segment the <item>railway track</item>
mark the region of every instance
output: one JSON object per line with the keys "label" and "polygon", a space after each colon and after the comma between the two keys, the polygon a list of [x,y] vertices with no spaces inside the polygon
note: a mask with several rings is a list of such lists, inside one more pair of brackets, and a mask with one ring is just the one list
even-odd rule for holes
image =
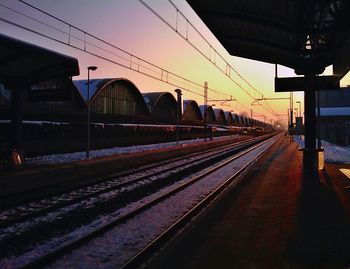
{"label": "railway track", "polygon": [[181,157],[171,159],[154,164],[148,165],[111,175],[102,179],[97,180],[98,182],[90,185],[44,199],[38,200],[0,211],[0,228],[2,228],[19,221],[24,220],[67,206],[103,193],[127,187],[133,184],[139,183],[153,177],[156,177],[168,172],[173,172],[180,168],[183,170],[184,166],[191,167],[191,165],[207,160],[214,157],[220,157],[220,154],[227,153],[238,150],[243,146],[243,147],[253,139],[249,139],[242,141],[238,141],[234,143],[199,153],[191,153]]}
{"label": "railway track", "polygon": [[[121,174],[116,178],[78,190],[72,193],[54,197],[52,201],[44,201],[44,205],[30,203],[29,207],[34,209],[18,217],[3,218],[1,225],[0,247],[10,243],[15,249],[11,249],[1,257],[0,264],[9,264],[13,267],[29,267],[36,268],[45,264],[50,260],[88,242],[88,241],[136,216],[147,209],[184,190],[227,164],[244,156],[267,143],[262,138],[236,143],[232,145],[200,154],[191,154],[185,160],[181,158],[171,162],[163,162],[161,166],[149,166],[148,173],[144,170]],[[31,236],[44,230],[51,230],[41,237]],[[135,262],[141,258],[134,258]],[[96,217],[91,220],[92,216]]]}

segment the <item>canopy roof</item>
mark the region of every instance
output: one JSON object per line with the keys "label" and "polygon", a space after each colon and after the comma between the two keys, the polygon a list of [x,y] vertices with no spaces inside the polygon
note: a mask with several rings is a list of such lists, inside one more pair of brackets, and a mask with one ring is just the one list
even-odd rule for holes
{"label": "canopy roof", "polygon": [[24,86],[30,86],[36,83],[54,78],[63,77],[67,77],[79,75],[79,68],[77,59],[35,45],[0,34],[0,80],[7,88],[11,88],[17,85]]}
{"label": "canopy roof", "polygon": [[335,74],[339,76],[345,75],[349,69],[350,55],[350,21],[347,17],[350,12],[350,1],[345,0],[217,0],[186,0],[230,54],[250,59],[283,65],[294,69],[297,74],[319,74],[329,65],[333,64]]}

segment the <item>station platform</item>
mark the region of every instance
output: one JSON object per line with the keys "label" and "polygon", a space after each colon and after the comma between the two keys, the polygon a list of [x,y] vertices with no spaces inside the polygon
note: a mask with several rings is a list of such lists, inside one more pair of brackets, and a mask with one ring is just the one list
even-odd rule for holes
{"label": "station platform", "polygon": [[241,183],[190,225],[179,239],[172,242],[151,262],[145,267],[150,268],[178,268],[187,269],[224,268],[253,269],[266,268],[272,269],[341,268],[350,268],[350,192],[349,188],[350,180],[340,169],[350,169],[350,165],[326,164],[324,170],[320,171],[319,175],[312,178],[303,175],[302,154],[295,142],[290,142],[287,137],[283,137],[256,163],[244,177]]}

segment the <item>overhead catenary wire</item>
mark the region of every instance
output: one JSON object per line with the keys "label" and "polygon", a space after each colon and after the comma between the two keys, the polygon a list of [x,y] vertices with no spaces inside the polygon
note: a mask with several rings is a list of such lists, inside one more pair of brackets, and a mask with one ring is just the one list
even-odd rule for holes
{"label": "overhead catenary wire", "polygon": [[[9,10],[52,29],[68,36],[67,41],[64,41],[51,35],[43,33],[13,21],[1,17],[0,20],[4,22],[54,41],[68,46],[107,61],[137,72],[144,75],[176,87],[182,88],[182,84],[186,83],[191,85],[191,89],[194,85],[199,88],[203,86],[202,85],[158,66],[148,61],[134,55],[102,39],[60,19],[22,0],[17,0],[52,18],[68,26],[69,28],[69,32],[64,31],[30,16],[4,5],[0,3],[1,6]],[[121,59],[129,64],[121,63],[88,50],[87,45],[108,53]],[[96,40],[109,47],[132,57],[128,58],[125,57],[87,41],[86,36]],[[172,76],[170,79],[179,83],[174,83],[167,79],[161,79],[154,75],[152,75],[148,72],[142,71],[138,68],[142,68],[156,74],[161,75],[161,72],[166,72],[167,77]],[[71,33],[71,27],[84,34],[84,38],[81,38]],[[72,44],[71,39],[83,42],[83,48]],[[202,94],[191,90],[188,88],[184,90],[199,96],[202,96]],[[154,70],[144,65],[146,64],[154,68]],[[132,65],[138,65],[137,69],[133,68]],[[138,59],[136,61],[132,59]]]}
{"label": "overhead catenary wire", "polygon": [[[156,16],[170,28],[175,32],[181,37],[189,43],[197,52],[207,59],[215,66],[216,66],[215,61],[213,61],[212,62],[211,57],[207,57],[207,55],[191,42],[190,41],[186,36],[182,35],[180,31],[178,31],[177,26],[177,21],[175,27],[173,26],[158,13],[149,5],[144,1],[143,0],[139,0],[140,3],[142,4],[150,11]],[[253,98],[255,98],[247,91],[237,82],[231,79],[235,84],[237,86],[247,93],[247,94]],[[211,46],[209,47],[212,48],[216,54],[218,54],[216,50]],[[220,68],[218,69],[222,72],[223,72]],[[178,10],[177,8],[177,12],[181,12]],[[209,87],[208,90],[211,90]],[[190,23],[188,20],[187,21]]]}
{"label": "overhead catenary wire", "polygon": [[[51,33],[47,34],[20,24],[15,21],[11,21],[1,17],[0,20],[7,23],[33,33],[84,52],[104,60],[123,67],[168,84],[182,89],[195,95],[203,97],[203,85],[176,74],[170,71],[160,67],[110,43],[67,22],[22,0],[17,0],[20,2],[53,19],[58,21],[67,26],[67,31],[62,30],[45,22],[11,8],[0,3],[0,5],[18,14],[43,25],[51,29],[67,36],[67,40],[63,40],[56,37]],[[126,62],[124,63],[101,55],[95,52],[90,50],[90,47],[97,49],[110,54]],[[99,42],[110,48],[108,49],[104,48],[93,43],[89,38]],[[229,95],[213,88],[209,88],[212,92],[227,96]],[[72,40],[77,40],[83,43],[83,48],[73,44]],[[72,34],[72,29],[83,33],[83,38],[76,35]],[[245,105],[238,101],[243,108],[248,109]],[[193,90],[191,89],[196,89],[200,91],[200,93]],[[125,54],[127,56],[123,56],[117,53]],[[111,51],[115,49],[118,53]],[[166,79],[162,78],[163,74]]]}
{"label": "overhead catenary wire", "polygon": [[[83,51],[90,53],[86,49],[86,44],[96,48],[109,53],[125,61],[129,61],[129,66],[122,64],[121,66],[131,69],[133,64],[138,66],[138,70],[141,74],[148,75],[143,72],[139,71],[139,66],[152,72],[156,72],[155,71],[139,63],[140,60],[160,70],[157,74],[161,76],[163,72],[167,74],[167,78],[169,74],[173,76],[172,80],[176,81],[181,84],[175,84],[176,87],[184,88],[184,90],[200,96],[204,95],[192,91],[185,87],[182,87],[181,83],[191,84],[191,89],[195,85],[202,90],[203,85],[190,80],[164,69],[134,55],[121,48],[111,44],[73,25],[34,6],[22,0],[17,0],[40,12],[60,22],[69,26],[69,31],[68,33],[41,21],[34,18],[23,13],[10,8],[3,5],[2,6],[14,12],[27,18],[42,24],[50,28],[66,35],[68,35],[68,45],[72,46],[77,49],[81,49],[80,48],[71,44],[70,41],[73,38],[80,41],[84,43],[84,47]],[[125,54],[130,56],[130,59],[124,57],[91,43],[86,40],[86,36],[89,36],[112,47]],[[80,38],[72,34],[71,33],[71,28],[73,28],[84,33],[84,38]],[[211,88],[207,88],[213,92],[227,96],[229,95],[218,90]],[[137,62],[133,62],[133,59],[137,59]],[[169,83],[168,79],[166,79],[165,83]],[[54,39],[55,41],[59,41],[61,44],[60,40]],[[45,35],[46,38],[50,38],[49,36]],[[157,78],[158,77],[150,76],[153,78]],[[36,34],[40,34],[40,33],[36,31]],[[180,78],[176,80],[174,77]],[[162,83],[165,80],[161,79]],[[115,63],[120,65],[120,64],[113,61]]]}
{"label": "overhead catenary wire", "polygon": [[[258,90],[248,81],[235,69],[225,59],[211,44],[204,36],[191,22],[180,10],[171,0],[168,0],[171,5],[173,6],[176,11],[176,23],[175,27],[170,23],[148,4],[143,0],[138,1],[147,8],[151,12],[170,28],[175,32],[197,51],[200,54],[216,67],[220,71],[226,76],[237,86],[247,94],[253,100],[258,99],[253,95],[239,83],[232,78],[230,74],[231,74],[231,70],[251,88],[257,93],[258,93],[260,97],[264,95]],[[190,41],[188,34],[188,25],[190,25],[194,30],[202,39],[209,47],[209,56],[198,47],[194,43]],[[178,13],[186,20],[186,33],[184,36],[178,29]],[[225,62],[225,70],[221,69],[216,63],[216,56],[217,54],[221,60]],[[273,115],[277,114],[268,104],[268,107],[262,107],[267,111]],[[211,51],[215,52],[213,57],[211,55]],[[211,59],[214,58],[214,60]]]}
{"label": "overhead catenary wire", "polygon": [[[73,28],[84,33],[84,37],[87,35],[124,53],[131,56],[130,64],[140,64],[132,61],[132,56],[150,65],[176,77],[186,82],[197,86],[202,87],[202,85],[174,73],[158,66],[150,62],[139,57],[135,56],[131,53],[112,44],[75,26],[41,9],[37,8],[37,7],[22,0],[17,0],[20,2],[60,22],[64,24],[69,25],[69,30]],[[70,35],[69,38],[73,37],[80,41],[84,42],[84,51],[86,51],[86,44],[90,45],[112,54],[124,60],[129,61],[129,59],[116,54],[103,48],[86,41],[86,38],[82,39],[78,37],[66,32],[59,29],[25,14],[17,11],[1,4],[0,5],[25,17],[35,21],[62,33],[65,34]],[[155,71],[143,66],[142,67],[151,71]],[[215,92],[220,93],[222,92],[212,89]],[[122,65],[124,68],[128,66]],[[178,85],[174,85],[175,87],[180,86]],[[198,93],[192,92],[193,93],[198,95]],[[45,35],[46,38],[50,38],[49,37]],[[56,42],[60,40],[55,39]],[[40,34],[38,31],[36,34]],[[181,82],[178,79],[177,82]],[[98,57],[98,55],[94,55]],[[202,96],[201,94],[198,96]]]}
{"label": "overhead catenary wire", "polygon": [[[211,48],[213,48],[213,47],[209,41],[204,36],[191,22],[178,7],[174,4],[172,0],[168,0],[171,5],[186,19],[187,25],[186,32],[188,35],[188,23],[195,31],[210,47]],[[259,94],[262,95],[262,93],[258,90],[245,79],[236,69],[232,67],[232,65],[228,63],[224,57],[215,49],[214,50],[214,51],[225,63],[226,64],[226,68],[230,68],[227,70],[226,71],[226,75],[230,69],[235,73],[249,86],[255,91]]]}

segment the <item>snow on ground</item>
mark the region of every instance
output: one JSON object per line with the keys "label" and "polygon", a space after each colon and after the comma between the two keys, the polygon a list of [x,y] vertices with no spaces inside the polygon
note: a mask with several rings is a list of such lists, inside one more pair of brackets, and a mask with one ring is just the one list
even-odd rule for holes
{"label": "snow on ground", "polygon": [[[142,145],[138,145],[126,147],[117,147],[105,149],[95,150],[90,150],[90,159],[118,154],[132,153],[141,152],[149,150],[155,150],[155,149],[172,147],[177,145],[176,141],[169,142],[154,144]],[[54,154],[41,156],[30,158],[26,158],[26,164],[35,165],[43,164],[66,163],[78,161],[86,159],[86,150],[81,152],[68,153],[58,154]],[[189,140],[179,141],[179,145],[193,144],[203,142],[203,139],[195,139]],[[214,140],[218,140],[228,138],[228,136],[224,136],[220,137],[214,137]]]}
{"label": "snow on ground", "polygon": [[[156,144],[140,145],[131,146],[127,147],[117,147],[105,149],[97,150],[90,150],[90,157],[91,159],[99,157],[108,156],[118,154],[132,153],[141,152],[149,150],[155,150],[155,149],[172,147],[177,145],[176,141],[171,142],[161,143]],[[86,159],[86,151],[79,152],[47,155],[30,158],[26,158],[26,163],[32,165],[48,164],[61,163],[66,163],[78,161]],[[322,146],[325,150],[325,162],[334,163],[339,163],[350,164],[350,146],[342,146],[330,143],[326,141],[322,140]],[[184,145],[198,143],[203,142],[203,139],[194,139],[192,140],[179,141],[179,145]],[[304,148],[304,138],[302,135],[300,139],[300,137],[295,135],[294,140],[298,143],[299,147]],[[226,135],[221,137],[214,137],[215,140],[228,138]]]}
{"label": "snow on ground", "polygon": [[[337,163],[350,164],[350,146],[342,146],[331,143],[324,140],[321,140],[322,147],[324,148],[325,158],[325,162],[332,163]],[[301,139],[300,137],[295,135],[294,139],[298,144],[300,148],[304,148],[304,136],[301,136]]]}

